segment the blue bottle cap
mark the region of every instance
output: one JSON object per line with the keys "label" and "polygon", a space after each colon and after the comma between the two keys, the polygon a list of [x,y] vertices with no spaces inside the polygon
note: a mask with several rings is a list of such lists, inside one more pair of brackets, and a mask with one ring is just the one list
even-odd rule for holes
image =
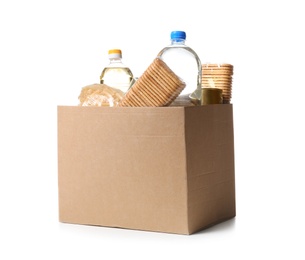
{"label": "blue bottle cap", "polygon": [[178,39],[185,40],[186,38],[186,33],[183,31],[172,31],[171,33],[171,37],[172,41],[174,39]]}

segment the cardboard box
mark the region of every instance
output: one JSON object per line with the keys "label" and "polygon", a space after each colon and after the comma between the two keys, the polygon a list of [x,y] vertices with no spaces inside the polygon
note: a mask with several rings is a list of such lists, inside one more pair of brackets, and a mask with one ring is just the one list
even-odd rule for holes
{"label": "cardboard box", "polygon": [[231,104],[190,107],[178,107],[112,108],[69,106],[58,106],[58,173],[59,195],[59,221],[69,223],[95,225],[180,234],[191,234],[231,218],[235,216],[234,140],[233,131],[233,108]]}

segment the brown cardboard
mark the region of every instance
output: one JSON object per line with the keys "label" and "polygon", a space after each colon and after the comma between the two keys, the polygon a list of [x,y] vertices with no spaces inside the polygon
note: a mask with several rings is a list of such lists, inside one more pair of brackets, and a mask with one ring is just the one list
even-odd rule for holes
{"label": "brown cardboard", "polygon": [[59,196],[59,218],[60,222],[104,226],[182,234],[191,234],[235,216],[234,144],[233,131],[233,108],[231,104],[185,107],[140,107],[129,108],[65,106],[58,106],[58,174]]}

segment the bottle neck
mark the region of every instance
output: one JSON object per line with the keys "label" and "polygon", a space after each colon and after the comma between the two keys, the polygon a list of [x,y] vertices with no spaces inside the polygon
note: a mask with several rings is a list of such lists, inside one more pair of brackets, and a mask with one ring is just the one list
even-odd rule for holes
{"label": "bottle neck", "polygon": [[121,58],[110,58],[109,60],[109,64],[105,67],[112,68],[118,67],[122,68],[126,68],[127,66],[123,63]]}
{"label": "bottle neck", "polygon": [[118,63],[122,63],[122,60],[119,58],[111,58],[109,59],[110,63],[111,64]]}
{"label": "bottle neck", "polygon": [[171,41],[171,45],[185,45],[185,40],[181,39],[172,39]]}

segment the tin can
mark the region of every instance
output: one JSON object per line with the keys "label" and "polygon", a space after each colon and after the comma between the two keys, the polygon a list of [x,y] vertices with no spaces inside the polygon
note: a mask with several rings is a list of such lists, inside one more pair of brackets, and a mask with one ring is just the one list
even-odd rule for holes
{"label": "tin can", "polygon": [[201,105],[218,104],[222,104],[223,102],[222,89],[213,87],[210,88],[206,87],[202,87],[201,92],[201,101],[200,99]]}

